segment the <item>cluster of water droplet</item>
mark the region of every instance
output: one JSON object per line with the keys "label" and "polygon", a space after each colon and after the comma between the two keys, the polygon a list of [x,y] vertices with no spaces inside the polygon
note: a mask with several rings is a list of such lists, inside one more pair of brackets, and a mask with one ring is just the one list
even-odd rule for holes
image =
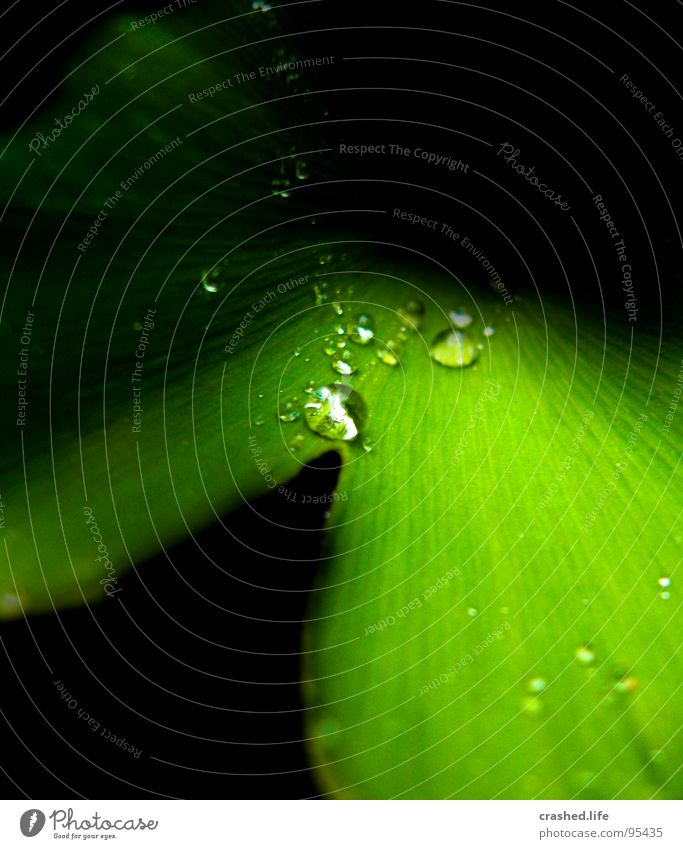
{"label": "cluster of water droplet", "polygon": [[271,182],[271,190],[272,194],[285,198],[289,197],[292,189],[296,184],[309,178],[309,171],[307,162],[296,153],[294,148],[289,148],[288,153],[283,155],[277,166],[277,173]]}

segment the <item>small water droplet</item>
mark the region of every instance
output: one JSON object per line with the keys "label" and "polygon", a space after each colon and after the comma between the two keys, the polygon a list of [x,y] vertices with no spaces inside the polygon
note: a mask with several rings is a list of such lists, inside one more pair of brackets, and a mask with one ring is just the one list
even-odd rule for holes
{"label": "small water droplet", "polygon": [[529,693],[537,694],[546,689],[547,683],[545,679],[541,677],[536,677],[531,679],[527,683],[526,688]]}
{"label": "small water droplet", "polygon": [[327,293],[326,295],[327,284],[325,283],[320,284],[316,282],[313,286],[314,296],[315,294],[315,303],[318,307],[323,304],[327,301]]}
{"label": "small water droplet", "polygon": [[290,196],[289,188],[290,186],[290,180],[286,178],[281,177],[273,179],[271,186],[271,191],[273,195],[277,195],[281,197],[286,198]]}
{"label": "small water droplet", "polygon": [[223,288],[224,282],[221,277],[221,271],[217,267],[209,270],[205,270],[201,275],[201,284],[203,289],[207,292],[213,294],[218,292]]}
{"label": "small water droplet", "polygon": [[486,326],[483,331],[483,335],[487,337],[492,337],[495,333],[495,328],[492,326]]}
{"label": "small water droplet", "polygon": [[333,255],[329,254],[325,255],[323,255],[319,256],[319,265],[323,266],[330,263],[333,259]]}
{"label": "small water droplet", "polygon": [[344,335],[345,333],[345,329],[341,324],[337,324],[333,329],[336,334],[339,335]]}
{"label": "small water droplet", "polygon": [[397,311],[399,316],[411,331],[416,331],[420,329],[425,312],[425,306],[418,300],[414,299],[410,299]]}
{"label": "small water droplet", "polygon": [[660,593],[660,597],[664,600],[669,600],[670,598],[670,592],[668,591],[663,591]]}
{"label": "small water droplet", "polygon": [[469,326],[472,322],[472,316],[462,308],[449,311],[449,318],[453,325],[458,328],[463,329]]}
{"label": "small water droplet", "polygon": [[313,400],[306,404],[304,408],[304,414],[306,423],[311,430],[328,439],[350,441],[357,437],[363,425],[366,415],[365,405],[359,394],[348,385],[336,383],[330,386],[323,386],[316,390]]}
{"label": "small water droplet", "polygon": [[362,446],[366,453],[368,453],[372,451],[375,445],[375,441],[367,438],[362,441]]}
{"label": "small water droplet", "polygon": [[304,362],[309,363],[311,361],[311,357],[309,356],[308,356],[304,358]]}
{"label": "small water droplet", "polygon": [[614,686],[614,690],[618,693],[623,694],[633,693],[638,686],[638,682],[636,678],[629,674],[619,676],[619,677]]}
{"label": "small water droplet", "polygon": [[263,392],[259,392],[258,394],[258,398],[261,399],[263,399],[265,395],[265,393]]}
{"label": "small water droplet", "polygon": [[357,367],[353,360],[351,353],[344,349],[332,362],[332,368],[340,374],[347,376],[354,374],[357,370]]}
{"label": "small water droplet", "polygon": [[324,353],[330,356],[334,355],[337,351],[336,340],[330,337],[326,338],[324,343],[323,348]]}
{"label": "small water droplet", "polygon": [[466,611],[467,615],[472,618],[476,617],[478,614],[478,609],[474,607],[468,607]]}
{"label": "small water droplet", "polygon": [[669,587],[671,583],[671,579],[668,577],[660,577],[658,580],[658,584],[663,588]]}
{"label": "small water droplet", "polygon": [[257,427],[262,427],[264,423],[264,419],[261,417],[259,417],[254,420],[254,425]]}
{"label": "small water droplet", "polygon": [[445,330],[438,334],[433,341],[430,350],[430,355],[434,361],[444,366],[453,368],[468,366],[475,362],[478,356],[478,349],[467,333],[457,330]]}
{"label": "small water droplet", "polygon": [[351,341],[359,345],[366,345],[371,342],[374,337],[374,331],[371,318],[365,314],[361,314],[356,317],[354,321],[348,325],[347,330]]}
{"label": "small water droplet", "polygon": [[576,648],[574,654],[575,659],[582,665],[589,666],[593,664],[595,660],[595,654],[592,648],[588,644],[582,645]]}
{"label": "small water droplet", "polygon": [[385,343],[380,343],[378,347],[377,354],[378,359],[383,363],[392,367],[396,366],[399,362],[402,351],[402,347],[399,342],[393,340],[389,340]]}
{"label": "small water droplet", "polygon": [[295,170],[295,175],[298,180],[304,180],[308,178],[309,174],[307,164],[304,160],[300,159],[296,161]]}
{"label": "small water droplet", "polygon": [[300,416],[300,412],[294,408],[294,406],[291,402],[287,402],[281,410],[279,416],[280,421],[287,423],[295,422]]}
{"label": "small water droplet", "polygon": [[289,449],[291,453],[296,453],[301,445],[304,441],[304,436],[301,434],[297,434],[299,435],[295,436],[289,445]]}
{"label": "small water droplet", "polygon": [[293,352],[294,357],[300,357],[302,352],[302,349],[298,347],[298,348],[295,349],[294,354]]}
{"label": "small water droplet", "polygon": [[332,308],[335,313],[340,316],[343,315],[344,311],[342,305],[337,302],[330,303]]}
{"label": "small water droplet", "polygon": [[522,701],[522,709],[525,714],[529,716],[537,716],[543,711],[543,704],[540,698],[531,695],[525,697]]}

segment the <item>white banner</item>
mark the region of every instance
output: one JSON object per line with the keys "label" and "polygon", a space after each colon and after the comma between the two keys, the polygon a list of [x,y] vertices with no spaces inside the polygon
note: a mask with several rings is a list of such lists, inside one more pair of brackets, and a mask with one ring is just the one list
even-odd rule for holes
{"label": "white banner", "polygon": [[680,803],[668,801],[493,801],[350,801],[344,802],[302,801],[52,801],[5,801],[0,803],[0,847],[92,845],[134,846],[203,849],[218,847],[291,847],[295,849],[348,849],[378,847],[414,849],[419,846],[454,847],[494,847],[498,849],[527,849],[531,846],[574,847],[632,847],[636,849],[679,849],[683,844]]}

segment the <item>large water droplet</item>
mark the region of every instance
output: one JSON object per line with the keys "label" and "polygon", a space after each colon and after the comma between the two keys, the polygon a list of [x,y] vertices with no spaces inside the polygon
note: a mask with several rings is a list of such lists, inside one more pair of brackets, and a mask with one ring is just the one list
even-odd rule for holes
{"label": "large water droplet", "polygon": [[468,366],[475,362],[478,356],[478,349],[468,334],[458,330],[445,330],[438,334],[433,341],[430,350],[430,355],[434,361],[444,366],[452,368]]}
{"label": "large water droplet", "polygon": [[528,692],[531,693],[537,694],[546,689],[547,683],[545,679],[541,677],[536,677],[528,680],[526,687]]}
{"label": "large water droplet", "polygon": [[347,332],[353,342],[359,345],[366,345],[371,342],[374,336],[374,331],[371,317],[365,314],[362,314],[357,316],[353,322],[348,325]]}
{"label": "large water droplet", "polygon": [[316,390],[312,400],[304,406],[304,414],[306,423],[311,430],[328,439],[350,441],[357,437],[363,425],[366,415],[365,405],[359,394],[348,385],[336,383],[330,386],[323,386]]}

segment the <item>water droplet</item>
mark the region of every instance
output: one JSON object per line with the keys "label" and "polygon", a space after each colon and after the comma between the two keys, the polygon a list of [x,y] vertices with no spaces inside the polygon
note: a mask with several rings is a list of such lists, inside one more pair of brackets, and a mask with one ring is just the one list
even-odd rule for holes
{"label": "water droplet", "polygon": [[0,594],[0,616],[20,615],[22,607],[20,599],[17,595],[8,593],[6,594]]}
{"label": "water droplet", "polygon": [[304,392],[309,395],[314,393],[316,388],[316,383],[311,378],[307,383],[305,389],[304,387]]}
{"label": "water droplet", "polygon": [[337,351],[336,340],[330,337],[325,340],[323,347],[323,352],[329,356],[334,355]]}
{"label": "water droplet", "polygon": [[472,322],[472,316],[463,309],[462,308],[458,310],[451,310],[449,313],[449,318],[453,325],[458,328],[463,329],[469,326]]}
{"label": "water droplet", "polygon": [[343,315],[344,310],[343,309],[342,305],[337,302],[334,302],[330,304],[332,308],[335,313],[340,316]]}
{"label": "water droplet", "polygon": [[615,684],[614,689],[617,693],[626,694],[634,692],[638,685],[637,679],[633,676],[629,674],[620,676]]}
{"label": "water droplet", "polygon": [[477,608],[473,607],[468,607],[466,612],[469,617],[473,618],[477,616],[479,612]]}
{"label": "water droplet", "polygon": [[287,402],[281,410],[279,417],[280,421],[287,423],[293,422],[297,420],[300,416],[300,412],[294,408],[294,406],[291,402]]}
{"label": "water droplet", "polygon": [[344,335],[345,333],[345,329],[341,324],[337,324],[333,329],[336,334],[339,335]]}
{"label": "water droplet", "polygon": [[670,592],[668,591],[663,591],[660,593],[660,597],[664,600],[669,600],[670,598]]}
{"label": "water droplet", "polygon": [[294,354],[293,352],[294,357],[300,357],[302,352],[302,349],[298,347],[298,348],[295,349]]}
{"label": "water droplet", "polygon": [[414,299],[410,299],[398,310],[398,314],[402,320],[410,330],[415,331],[419,330],[425,313],[425,306],[418,300]]}
{"label": "water droplet", "polygon": [[274,178],[271,185],[271,190],[273,195],[279,195],[280,197],[287,198],[290,194],[289,190],[290,184],[290,180],[286,178],[281,177],[279,178]]}
{"label": "water droplet", "polygon": [[526,688],[529,693],[537,694],[541,692],[546,688],[547,684],[546,680],[541,677],[537,677],[530,679],[527,683]]}
{"label": "water droplet", "polygon": [[313,289],[315,297],[315,303],[318,307],[323,304],[327,301],[327,295],[325,291],[328,288],[326,283],[319,284],[317,283],[313,285]]}
{"label": "water droplet", "polygon": [[396,366],[399,362],[402,351],[402,347],[398,341],[390,340],[386,343],[380,343],[377,352],[377,356],[382,363],[392,367]]}
{"label": "water droplet", "polygon": [[311,430],[328,439],[350,441],[357,437],[366,417],[366,410],[364,402],[357,392],[347,385],[336,383],[330,386],[323,386],[316,390],[313,400],[305,405],[304,414],[306,423]]}
{"label": "water droplet", "polygon": [[291,453],[296,453],[301,445],[304,441],[304,436],[301,434],[297,434],[299,435],[295,436],[289,445],[289,449]]}
{"label": "water droplet", "polygon": [[333,255],[329,254],[327,255],[323,255],[319,256],[319,265],[323,266],[330,263],[333,259]]}
{"label": "water droplet", "polygon": [[658,580],[659,587],[660,586],[664,588],[669,587],[671,583],[671,579],[668,577],[660,577]]}
{"label": "water droplet", "polygon": [[365,314],[361,314],[356,317],[354,321],[348,325],[347,332],[353,342],[359,345],[366,345],[371,342],[374,337],[374,331],[371,318]]}
{"label": "water droplet", "polygon": [[543,711],[543,704],[541,699],[536,696],[526,696],[522,701],[522,709],[525,714],[529,716],[537,716]]}
{"label": "water droplet", "polygon": [[311,361],[311,357],[309,356],[308,356],[304,358],[304,360],[307,364],[308,363]]}
{"label": "water droplet", "polygon": [[261,427],[264,423],[264,419],[261,417],[257,417],[254,421],[254,425],[257,427]]}
{"label": "water droplet", "polygon": [[203,289],[207,292],[212,294],[218,292],[223,288],[224,282],[221,278],[221,274],[220,269],[214,268],[209,270],[205,270],[201,275],[201,284]]}
{"label": "water droplet", "polygon": [[576,648],[574,654],[575,659],[582,665],[589,666],[593,664],[595,660],[595,654],[592,648],[588,644],[582,645]]}
{"label": "water droplet", "polygon": [[351,353],[349,351],[343,350],[332,362],[332,368],[340,374],[347,376],[354,374],[357,370],[357,367],[353,360]]}
{"label": "water droplet", "polygon": [[433,341],[430,350],[430,355],[435,362],[451,368],[468,366],[475,362],[478,356],[478,349],[466,332],[455,330],[445,330],[438,334]]}
{"label": "water droplet", "polygon": [[375,445],[375,441],[367,438],[362,441],[362,446],[366,453],[368,453],[372,451]]}
{"label": "water droplet", "polygon": [[304,180],[308,178],[309,174],[307,164],[304,160],[297,160],[295,166],[295,175],[298,180]]}
{"label": "water droplet", "polygon": [[487,337],[492,337],[495,333],[495,328],[492,326],[486,326],[483,331],[483,335]]}
{"label": "water droplet", "polygon": [[263,0],[253,0],[251,7],[253,11],[257,11],[266,12],[270,11],[272,7],[267,3],[261,1]]}

